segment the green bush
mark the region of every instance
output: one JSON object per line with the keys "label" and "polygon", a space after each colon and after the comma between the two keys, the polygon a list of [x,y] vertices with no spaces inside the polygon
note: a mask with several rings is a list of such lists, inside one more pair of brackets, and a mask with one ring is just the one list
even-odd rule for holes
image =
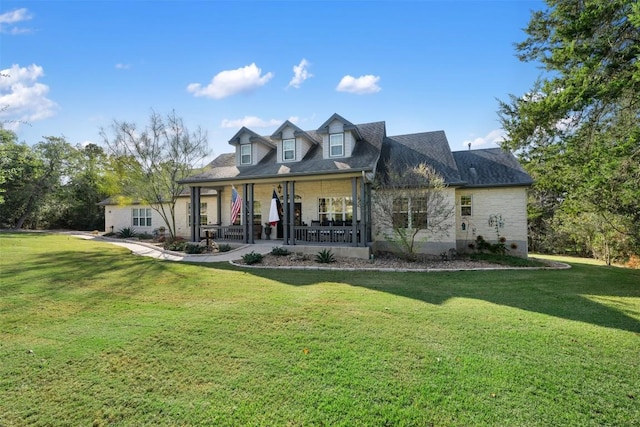
{"label": "green bush", "polygon": [[263,255],[255,252],[256,251],[252,251],[252,252],[246,254],[242,256],[242,258],[245,263],[245,264],[250,265],[262,262],[263,258]]}
{"label": "green bush", "polygon": [[178,237],[174,238],[175,239],[165,241],[164,245],[163,246],[165,250],[176,251],[184,251],[187,244],[187,242],[182,238]]}
{"label": "green bush", "polygon": [[288,249],[281,247],[273,247],[271,251],[271,254],[277,256],[286,256],[290,254],[291,253]]}
{"label": "green bush", "polygon": [[198,244],[186,243],[184,249],[184,251],[188,254],[201,254],[206,251],[206,247]]}
{"label": "green bush", "polygon": [[218,247],[219,252],[228,252],[231,250],[231,246],[228,244],[220,244]]}
{"label": "green bush", "polygon": [[121,229],[120,229],[117,234],[119,238],[131,238],[136,237],[136,231],[134,228],[130,227],[125,227]]}
{"label": "green bush", "polygon": [[336,259],[334,255],[330,250],[325,249],[321,251],[316,255],[316,262],[323,263],[331,263],[336,262]]}
{"label": "green bush", "polygon": [[140,233],[135,236],[142,240],[153,240],[153,236],[151,234],[144,232],[146,233]]}

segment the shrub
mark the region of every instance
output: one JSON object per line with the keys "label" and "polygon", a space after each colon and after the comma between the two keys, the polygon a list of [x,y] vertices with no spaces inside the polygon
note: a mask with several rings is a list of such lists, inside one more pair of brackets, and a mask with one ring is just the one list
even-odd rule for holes
{"label": "shrub", "polygon": [[325,249],[321,251],[316,255],[316,261],[320,263],[332,263],[336,261],[334,254],[329,250]]}
{"label": "shrub", "polygon": [[116,233],[112,232],[108,232],[104,234],[103,233],[103,237],[112,237],[116,235]]}
{"label": "shrub", "polygon": [[263,258],[263,255],[255,252],[256,251],[252,251],[252,252],[246,254],[242,256],[242,258],[245,263],[245,264],[250,265],[262,262]]}
{"label": "shrub", "polygon": [[231,246],[228,244],[220,244],[218,247],[219,252],[228,252],[231,250]]}
{"label": "shrub", "polygon": [[131,238],[136,237],[136,231],[134,228],[130,227],[125,227],[121,229],[120,229],[117,234],[119,238]]}
{"label": "shrub", "polygon": [[184,251],[188,254],[202,254],[207,249],[206,246],[202,246],[198,244],[186,243],[184,249]]}
{"label": "shrub", "polygon": [[142,240],[153,240],[153,236],[151,234],[144,232],[146,233],[141,233],[136,236],[137,237]]}
{"label": "shrub", "polygon": [[176,237],[173,239],[165,241],[163,246],[165,250],[176,251],[184,251],[186,247],[187,243],[184,239],[179,237]]}
{"label": "shrub", "polygon": [[286,256],[290,254],[291,253],[288,249],[281,247],[273,247],[271,251],[271,254],[277,256]]}

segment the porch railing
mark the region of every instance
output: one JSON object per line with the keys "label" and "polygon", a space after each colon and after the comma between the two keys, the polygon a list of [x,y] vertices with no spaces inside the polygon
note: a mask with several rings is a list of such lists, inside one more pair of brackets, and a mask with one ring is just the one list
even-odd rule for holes
{"label": "porch railing", "polygon": [[209,237],[214,240],[233,241],[244,241],[244,235],[243,226],[234,225],[228,226],[209,225],[205,226],[201,226],[202,232],[209,232]]}
{"label": "porch railing", "polygon": [[355,237],[354,235],[352,226],[294,226],[295,241],[317,243],[348,243],[352,244],[360,242],[360,230],[356,229]]}
{"label": "porch railing", "polygon": [[[294,226],[295,242],[322,243],[331,243],[356,244],[361,243],[360,229],[358,227],[355,234],[352,226]],[[202,231],[209,234],[209,238],[214,240],[229,241],[244,241],[244,233],[243,226],[234,225],[230,226],[206,225],[208,226],[201,226]]]}

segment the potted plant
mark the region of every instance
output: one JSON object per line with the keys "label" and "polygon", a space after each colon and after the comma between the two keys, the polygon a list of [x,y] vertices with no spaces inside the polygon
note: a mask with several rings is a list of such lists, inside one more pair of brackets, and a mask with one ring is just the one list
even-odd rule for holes
{"label": "potted plant", "polygon": [[264,231],[266,239],[266,240],[270,240],[270,236],[272,231],[272,227],[270,223],[265,223],[264,227]]}

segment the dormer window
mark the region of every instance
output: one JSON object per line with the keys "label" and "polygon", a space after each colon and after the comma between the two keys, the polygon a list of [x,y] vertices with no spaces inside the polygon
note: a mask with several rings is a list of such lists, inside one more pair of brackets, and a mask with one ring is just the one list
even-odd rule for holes
{"label": "dormer window", "polygon": [[295,139],[286,139],[282,141],[282,160],[285,161],[294,161],[296,157],[295,152]]}
{"label": "dormer window", "polygon": [[338,133],[336,134],[331,134],[329,137],[329,153],[330,157],[344,157],[344,133]]}
{"label": "dormer window", "polygon": [[252,155],[251,144],[240,145],[240,164],[243,165],[248,165],[252,164]]}

